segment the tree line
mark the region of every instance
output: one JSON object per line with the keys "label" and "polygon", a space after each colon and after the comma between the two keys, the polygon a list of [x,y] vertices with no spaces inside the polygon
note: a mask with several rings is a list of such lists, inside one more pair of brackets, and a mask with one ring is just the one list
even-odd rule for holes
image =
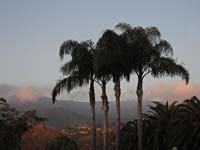
{"label": "tree line", "polygon": [[[174,77],[179,75],[188,85],[189,79],[189,73],[185,67],[181,64],[177,63],[177,60],[173,58],[173,49],[169,42],[161,38],[161,33],[157,27],[148,27],[144,28],[140,26],[134,27],[125,23],[120,23],[115,26],[115,30],[106,29],[96,43],[92,42],[92,40],[81,41],[81,42],[74,40],[66,40],[60,45],[59,55],[62,61],[65,56],[69,56],[72,58],[63,64],[60,70],[64,77],[57,82],[52,92],[52,98],[54,103],[57,96],[65,90],[70,93],[74,88],[81,87],[88,84],[89,86],[89,99],[91,111],[92,131],[92,150],[96,150],[96,132],[95,109],[95,100],[96,102],[94,84],[100,85],[101,89],[102,110],[103,118],[103,150],[109,150],[108,137],[108,126],[109,118],[108,120],[109,103],[106,86],[108,82],[112,81],[114,84],[114,88],[116,104],[116,134],[115,149],[120,150],[120,102],[121,90],[120,83],[122,79],[126,79],[129,83],[131,74],[136,75],[137,79],[136,95],[138,99],[137,124],[137,134],[138,150],[143,150],[144,141],[143,140],[143,122],[142,111],[143,89],[143,81],[146,76],[151,75],[155,78],[160,78],[166,76]],[[119,33],[115,32],[119,29]]]}

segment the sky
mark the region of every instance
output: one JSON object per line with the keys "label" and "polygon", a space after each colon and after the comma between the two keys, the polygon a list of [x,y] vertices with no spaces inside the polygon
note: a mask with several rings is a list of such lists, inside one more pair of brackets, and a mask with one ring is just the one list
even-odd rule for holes
{"label": "sky", "polygon": [[[191,75],[190,85],[186,87],[179,78],[172,79],[170,78],[155,79],[148,77],[145,81],[146,98],[180,99],[189,96],[194,96],[191,94],[199,94],[200,81],[199,76],[200,72],[199,68],[200,44],[200,1],[198,0],[136,0],[103,0],[99,1],[93,0],[34,0],[0,0],[0,90],[0,94],[4,96],[6,91],[10,94],[6,89],[12,89],[16,93],[22,91],[26,88],[32,94],[34,90],[41,91],[36,93],[43,93],[43,95],[50,96],[50,92],[55,84],[57,79],[62,79],[59,69],[62,63],[59,58],[59,47],[64,40],[74,39],[80,41],[90,39],[97,41],[105,29],[113,29],[116,24],[120,22],[125,22],[135,26],[157,26],[162,33],[162,37],[170,42],[174,49],[174,57],[188,69]],[[131,99],[135,97],[136,76],[133,76],[130,83],[122,82],[122,92],[124,92],[124,99]],[[87,99],[87,87],[73,91],[71,94],[65,94],[61,98],[77,100],[83,100]],[[108,92],[113,100],[113,83],[109,84]],[[169,91],[174,88],[180,89],[174,95]],[[185,95],[183,88],[190,89],[191,92]],[[100,94],[98,87],[97,94]],[[157,90],[162,88],[162,92]]]}

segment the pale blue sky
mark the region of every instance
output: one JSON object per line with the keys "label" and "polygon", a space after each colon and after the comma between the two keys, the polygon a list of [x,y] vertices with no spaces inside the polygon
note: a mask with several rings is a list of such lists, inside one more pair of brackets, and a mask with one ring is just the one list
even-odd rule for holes
{"label": "pale blue sky", "polygon": [[[169,41],[173,46],[174,50],[174,56],[178,58],[179,62],[183,62],[189,70],[191,74],[191,82],[200,84],[199,76],[200,72],[199,68],[200,52],[200,0],[137,0],[101,0],[97,1],[93,0],[22,0],[0,0],[0,84],[7,84],[23,86],[31,85],[36,86],[47,86],[54,83],[61,76],[59,72],[60,61],[58,55],[59,46],[64,40],[71,39],[81,40],[92,39],[95,41],[99,38],[103,30],[114,27],[118,22],[125,22],[135,26],[139,25],[144,27],[149,26],[157,26],[162,33],[163,37]],[[149,79],[149,85],[154,82]],[[169,77],[163,80],[168,81]]]}

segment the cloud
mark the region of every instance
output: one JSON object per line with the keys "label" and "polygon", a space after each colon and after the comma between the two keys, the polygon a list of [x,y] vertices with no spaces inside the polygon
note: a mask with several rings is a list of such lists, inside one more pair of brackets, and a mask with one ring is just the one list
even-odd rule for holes
{"label": "cloud", "polygon": [[[193,96],[199,96],[200,98],[200,85],[192,83],[185,85],[185,82],[181,81],[173,81],[173,82],[154,84],[156,85],[151,86],[144,91],[144,99],[151,100],[178,100],[183,100],[189,98]],[[8,98],[15,95],[20,102],[33,101],[37,100],[39,97],[44,96],[51,97],[51,92],[53,88],[53,86],[34,87],[32,86],[20,86],[4,85],[0,85],[0,97]],[[85,88],[79,88],[75,90],[68,94],[67,92],[63,92],[58,98],[59,99],[72,100],[79,100],[77,101],[87,100],[88,102],[88,87],[83,87]],[[122,87],[122,95],[121,99],[124,100],[131,100],[135,98],[136,98],[136,96],[134,90],[126,84]],[[108,87],[107,93],[110,101],[114,100],[115,99],[114,95],[113,86],[111,83]],[[97,86],[95,89],[96,100],[98,101],[102,99],[100,99],[101,93],[101,89]]]}
{"label": "cloud", "polygon": [[17,99],[18,99],[23,102],[24,101],[32,101],[36,100],[43,95],[41,91],[42,90],[37,89],[39,88],[29,87],[23,87],[19,89],[16,94]]}
{"label": "cloud", "polygon": [[151,99],[169,100],[183,100],[189,98],[193,96],[200,96],[200,85],[196,84],[190,83],[187,85],[182,81],[176,81],[172,82],[164,84],[157,84],[152,86],[146,90],[145,98],[148,99],[153,100]]}
{"label": "cloud", "polygon": [[1,86],[0,84],[0,97],[3,97],[9,100],[12,100],[12,96],[15,96],[17,99],[18,100],[22,102],[28,101],[32,101],[36,100],[40,97],[46,95],[46,89],[30,86],[14,86],[6,84],[2,84]]}

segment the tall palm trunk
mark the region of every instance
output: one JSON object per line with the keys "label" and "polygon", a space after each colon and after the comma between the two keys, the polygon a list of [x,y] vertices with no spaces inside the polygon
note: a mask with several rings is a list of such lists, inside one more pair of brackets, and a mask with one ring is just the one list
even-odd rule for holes
{"label": "tall palm trunk", "polygon": [[115,150],[119,150],[119,146],[120,134],[120,97],[121,93],[120,84],[120,80],[116,80],[118,81],[115,81],[114,89],[116,100],[116,113],[115,111],[116,115],[115,113],[116,121],[115,119],[116,131],[116,138],[115,140],[116,146]]}
{"label": "tall palm trunk", "polygon": [[108,99],[106,93],[106,84],[104,81],[102,84],[102,97],[101,95],[102,100],[102,104],[103,118],[103,150],[108,150],[108,138],[109,140],[108,133],[108,114],[109,108]]}
{"label": "tall palm trunk", "polygon": [[90,81],[89,94],[90,102],[91,112],[92,128],[92,140],[91,138],[92,146],[92,150],[96,150],[96,125],[95,110],[95,99],[94,84],[94,80],[92,80]]}
{"label": "tall palm trunk", "polygon": [[136,93],[138,98],[138,103],[137,110],[138,108],[137,112],[138,126],[138,150],[143,150],[143,130],[142,115],[142,106],[143,90],[143,81],[142,77],[139,77],[138,80],[137,89]]}

